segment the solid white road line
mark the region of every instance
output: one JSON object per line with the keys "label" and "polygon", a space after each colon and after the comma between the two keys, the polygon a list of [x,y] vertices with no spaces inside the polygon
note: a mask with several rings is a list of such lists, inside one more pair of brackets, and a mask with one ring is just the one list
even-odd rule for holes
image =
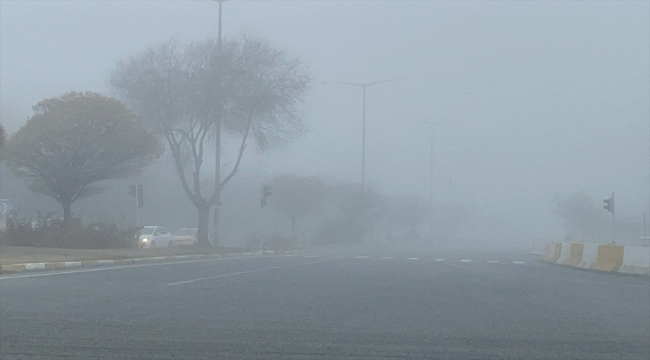
{"label": "solid white road line", "polygon": [[467,259],[461,259],[460,262],[470,262],[473,260]]}
{"label": "solid white road line", "polygon": [[129,265],[105,267],[87,269],[71,270],[54,272],[50,272],[22,275],[16,275],[0,276],[0,281],[2,280],[26,278],[49,276],[66,275],[80,273],[102,271],[119,270],[129,268],[136,268],[156,266],[162,266],[197,263],[215,261],[243,259],[261,259],[264,257],[256,256],[251,257],[229,258],[218,258],[195,260],[189,261],[156,263],[144,264]]}
{"label": "solid white road line", "polygon": [[217,279],[231,276],[247,274],[265,271],[277,269],[294,267],[312,265],[327,262],[325,261],[318,261],[314,262],[288,265],[283,266],[271,267],[260,269],[238,272],[214,276],[195,279],[177,282],[172,283],[168,283],[167,286],[172,286],[191,283],[199,281]]}

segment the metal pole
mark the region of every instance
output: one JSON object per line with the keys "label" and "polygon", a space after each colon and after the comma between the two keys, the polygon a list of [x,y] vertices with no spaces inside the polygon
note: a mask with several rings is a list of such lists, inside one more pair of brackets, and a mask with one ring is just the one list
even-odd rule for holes
{"label": "metal pole", "polygon": [[365,156],[366,156],[365,152],[366,144],[366,90],[367,86],[363,86],[363,104],[362,127],[362,178],[361,182],[362,192],[365,188]]}
{"label": "metal pole", "polygon": [[213,245],[219,245],[219,230],[220,216],[219,212],[220,200],[220,174],[221,160],[220,156],[221,142],[222,105],[221,82],[221,69],[222,47],[222,16],[223,2],[227,0],[217,0],[219,5],[218,12],[218,18],[217,59],[218,72],[217,75],[218,89],[216,102],[217,106],[217,110],[215,127],[215,188],[216,202],[214,211],[213,228]]}
{"label": "metal pole", "polygon": [[434,227],[433,222],[434,217],[433,212],[433,202],[434,180],[433,181],[434,173],[434,166],[433,162],[434,150],[434,128],[433,124],[430,124],[430,157],[429,161],[430,179],[429,204],[431,213],[430,216],[431,216],[429,234],[430,241],[433,242],[433,231]]}
{"label": "metal pole", "polygon": [[615,193],[612,193],[612,198],[611,196],[612,202],[612,244],[615,244],[616,242],[616,217],[615,212],[616,208],[615,201]]}
{"label": "metal pole", "polygon": [[139,218],[139,207],[138,186],[136,183],[135,188],[135,200],[136,218],[136,227],[138,227],[140,223]]}

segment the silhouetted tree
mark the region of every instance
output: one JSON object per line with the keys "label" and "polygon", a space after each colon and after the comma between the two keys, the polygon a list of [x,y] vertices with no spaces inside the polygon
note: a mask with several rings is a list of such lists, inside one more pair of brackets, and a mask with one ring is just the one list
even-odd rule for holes
{"label": "silhouetted tree", "polygon": [[71,206],[76,200],[99,193],[103,189],[96,185],[100,181],[137,175],[139,170],[150,163],[160,152],[160,147],[155,136],[148,133],[144,127],[135,121],[135,116],[118,101],[96,93],[88,92],[84,93],[70,92],[56,98],[45,99],[33,107],[35,113],[20,130],[13,135],[7,143],[7,163],[15,176],[25,178],[31,190],[53,197],[63,208],[65,226],[70,222]]}
{"label": "silhouetted tree", "polygon": [[284,175],[275,179],[271,182],[273,189],[273,194],[270,201],[279,212],[291,219],[292,236],[295,237],[295,233],[296,223],[298,219],[307,216],[323,204],[329,193],[328,186],[317,177],[306,177],[291,175]]}
{"label": "silhouetted tree", "polygon": [[[199,244],[207,246],[209,213],[212,207],[220,205],[220,192],[237,172],[250,135],[261,150],[290,139],[301,132],[302,122],[295,108],[302,100],[310,80],[300,59],[290,56],[286,51],[275,48],[264,40],[251,37],[224,40],[220,57],[216,40],[207,40],[182,47],[174,40],[147,49],[142,53],[120,62],[111,74],[110,83],[133,111],[137,113],[143,124],[165,140],[175,162],[182,187],[198,211]],[[210,195],[201,190],[203,164],[207,142],[216,139],[215,191]],[[222,133],[241,136],[237,158],[225,177],[221,177],[221,147]]]}

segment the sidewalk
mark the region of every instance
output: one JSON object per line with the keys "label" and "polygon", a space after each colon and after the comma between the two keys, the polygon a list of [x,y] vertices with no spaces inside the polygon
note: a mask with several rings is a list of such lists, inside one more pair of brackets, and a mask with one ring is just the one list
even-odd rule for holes
{"label": "sidewalk", "polygon": [[223,247],[204,250],[189,248],[132,249],[108,249],[90,250],[68,249],[38,248],[2,246],[0,250],[0,274],[29,271],[67,269],[117,265],[130,265],[142,263],[155,262],[181,261],[212,258],[242,257],[294,253],[298,250],[260,250],[241,248],[231,248]]}

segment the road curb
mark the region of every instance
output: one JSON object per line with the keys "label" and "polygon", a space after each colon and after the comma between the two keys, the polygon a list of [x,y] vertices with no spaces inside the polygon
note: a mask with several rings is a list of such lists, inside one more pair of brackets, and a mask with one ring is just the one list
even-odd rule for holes
{"label": "road curb", "polygon": [[250,251],[238,253],[207,254],[182,255],[149,257],[125,259],[117,259],[78,261],[30,263],[0,265],[0,274],[17,273],[32,271],[39,271],[101,267],[142,264],[147,263],[178,262],[203,259],[253,257],[267,255],[285,255],[298,253],[301,250],[259,250],[257,251]]}

